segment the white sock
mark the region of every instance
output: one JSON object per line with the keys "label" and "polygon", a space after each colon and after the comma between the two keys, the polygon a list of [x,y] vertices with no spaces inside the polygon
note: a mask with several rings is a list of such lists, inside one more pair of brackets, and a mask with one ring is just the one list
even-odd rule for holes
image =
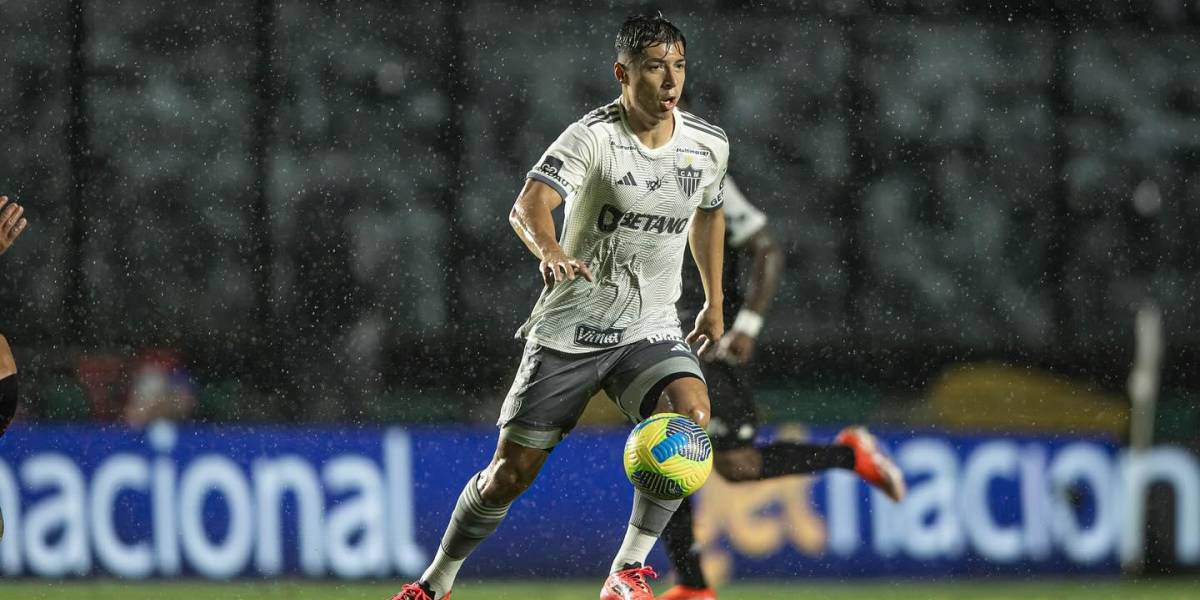
{"label": "white sock", "polygon": [[643,565],[654,544],[666,527],[672,516],[682,503],[682,499],[672,500],[663,500],[655,498],[635,489],[630,520],[626,535],[612,565],[610,573],[622,570],[626,564],[634,563]]}
{"label": "white sock", "polygon": [[610,572],[616,572],[625,568],[627,564],[636,563],[643,566],[658,537],[642,530],[632,525],[629,525],[623,542],[610,568]]}
{"label": "white sock", "polygon": [[434,600],[440,598],[451,589],[457,574],[465,558],[457,559],[449,556],[439,547],[434,559],[422,576],[420,580],[428,585],[433,593]]}

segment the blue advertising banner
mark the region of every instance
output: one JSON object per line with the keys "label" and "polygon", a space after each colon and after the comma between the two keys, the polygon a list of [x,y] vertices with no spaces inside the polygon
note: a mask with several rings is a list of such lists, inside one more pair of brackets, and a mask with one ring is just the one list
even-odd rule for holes
{"label": "blue advertising banner", "polygon": [[[0,439],[0,503],[7,529],[0,543],[0,572],[9,575],[55,577],[106,574],[125,578],[283,576],[351,578],[404,578],[419,574],[434,551],[463,484],[489,460],[497,435],[492,428],[222,427],[155,425],[143,431],[98,426],[21,426]],[[717,581],[726,577],[850,577],[910,575],[1027,575],[1033,573],[1117,573],[1121,560],[1136,556],[1143,544],[1140,513],[1150,483],[1169,484],[1176,496],[1175,554],[1184,564],[1200,564],[1200,465],[1193,454],[1167,446],[1132,455],[1102,440],[1023,437],[960,437],[930,432],[883,437],[907,476],[911,494],[895,505],[847,472],[733,485],[714,477],[697,496],[697,535],[707,569]],[[578,431],[555,451],[535,485],[516,503],[497,534],[480,546],[461,573],[466,577],[598,577],[604,573],[626,530],[631,491],[620,464],[624,431]],[[665,555],[657,548],[650,563],[666,569]]]}

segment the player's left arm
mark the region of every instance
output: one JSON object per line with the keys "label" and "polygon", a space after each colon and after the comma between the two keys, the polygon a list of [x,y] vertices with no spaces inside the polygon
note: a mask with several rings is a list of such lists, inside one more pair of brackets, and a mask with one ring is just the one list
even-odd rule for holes
{"label": "player's left arm", "polygon": [[712,209],[696,208],[689,233],[689,246],[700,276],[705,296],[705,303],[696,318],[694,329],[688,335],[686,339],[689,344],[702,343],[697,353],[705,359],[720,340],[724,332],[723,309],[723,287],[722,282],[725,224],[724,210],[719,205]]}
{"label": "player's left arm", "polygon": [[764,225],[737,249],[752,257],[751,274],[745,299],[729,332],[722,339],[717,352],[718,358],[735,365],[744,365],[751,359],[755,345],[755,340],[762,326],[763,318],[772,303],[781,281],[784,264],[784,254],[778,243]]}

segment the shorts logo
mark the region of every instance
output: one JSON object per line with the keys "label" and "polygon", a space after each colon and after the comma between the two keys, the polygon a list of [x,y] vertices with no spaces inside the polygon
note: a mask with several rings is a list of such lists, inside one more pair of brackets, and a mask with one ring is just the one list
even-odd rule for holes
{"label": "shorts logo", "polygon": [[575,343],[581,345],[597,347],[608,347],[620,343],[623,335],[624,329],[613,329],[601,330],[584,325],[580,325],[576,327],[575,336]]}
{"label": "shorts logo", "polygon": [[559,177],[559,174],[563,166],[563,161],[553,156],[547,155],[539,169],[543,173],[552,177]]}

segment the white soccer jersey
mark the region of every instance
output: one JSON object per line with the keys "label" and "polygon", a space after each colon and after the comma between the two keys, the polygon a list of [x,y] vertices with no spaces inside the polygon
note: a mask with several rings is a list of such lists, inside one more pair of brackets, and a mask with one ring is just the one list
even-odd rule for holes
{"label": "white soccer jersey", "polygon": [[726,221],[726,239],[729,246],[736,248],[745,244],[751,237],[765,226],[768,220],[765,214],[748,200],[736,185],[733,177],[727,177],[724,184],[724,210]]}
{"label": "white soccer jersey", "polygon": [[619,100],[590,113],[566,129],[527,176],[551,186],[565,198],[565,218],[559,242],[566,253],[585,262],[595,276],[595,283],[579,277],[544,291],[518,335],[555,350],[576,353],[628,344],[653,336],[682,336],[675,305],[680,295],[682,261],[687,247],[688,228],[694,209],[719,210],[723,202],[723,184],[728,162],[728,140],[723,130],[679,109],[674,110],[674,133],[668,144],[649,150],[629,129]]}

